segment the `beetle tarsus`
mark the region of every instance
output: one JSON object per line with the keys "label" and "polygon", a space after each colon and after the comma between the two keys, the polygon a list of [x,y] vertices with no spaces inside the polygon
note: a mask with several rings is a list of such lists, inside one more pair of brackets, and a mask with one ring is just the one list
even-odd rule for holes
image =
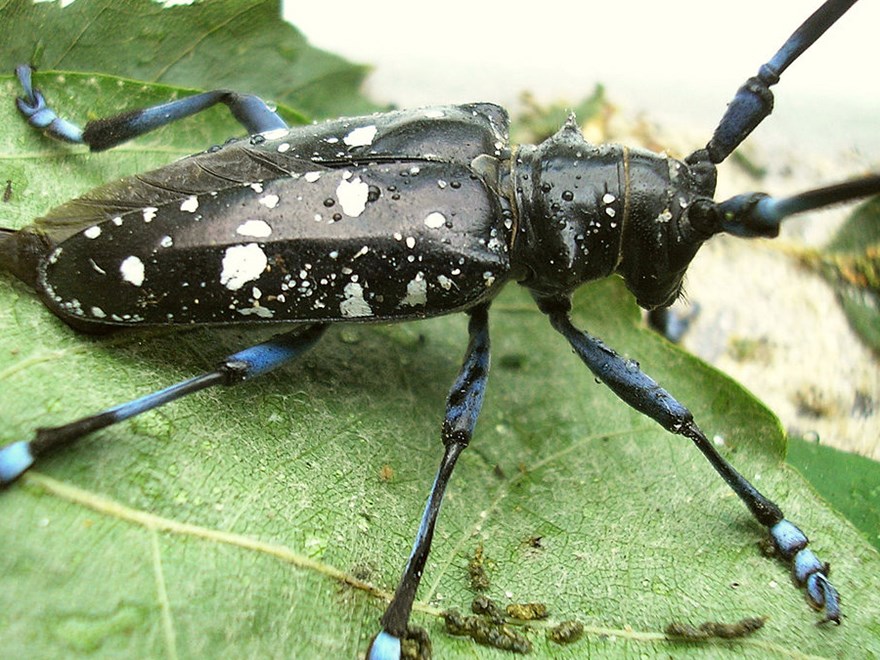
{"label": "beetle tarsus", "polygon": [[59,117],[47,104],[41,91],[32,85],[32,67],[25,65],[19,65],[16,69],[16,74],[23,89],[24,95],[16,98],[16,105],[19,111],[31,126],[58,140],[76,144],[83,143],[82,131],[79,127]]}
{"label": "beetle tarsus", "polygon": [[798,586],[805,588],[808,600],[813,607],[824,611],[825,617],[820,623],[833,622],[839,624],[841,615],[839,594],[827,577],[830,570],[829,564],[821,562],[807,546],[809,541],[806,535],[790,521],[783,519],[771,527],[769,531],[776,550],[787,560],[791,562],[793,579]]}
{"label": "beetle tarsus", "polygon": [[575,352],[597,377],[629,405],[656,421],[669,431],[686,437],[693,441],[719,474],[747,507],[758,522],[769,529],[775,546],[781,555],[792,562],[794,579],[798,586],[805,586],[811,605],[826,612],[824,621],[840,621],[840,599],[837,592],[827,579],[828,565],[822,564],[811,550],[807,549],[808,539],[800,529],[786,520],[780,508],[758,490],[723,457],[696,424],[689,410],[640,369],[637,363],[626,360],[598,339],[577,329],[569,318],[570,303],[565,299],[538,299],[540,308],[547,313],[554,328],[568,340]]}
{"label": "beetle tarsus", "polygon": [[25,441],[19,441],[0,448],[0,487],[6,486],[12,483],[20,477],[26,470],[30,468],[34,461],[34,457],[29,442]]}
{"label": "beetle tarsus", "polygon": [[401,639],[383,630],[374,637],[369,646],[366,654],[367,660],[398,660],[401,656]]}

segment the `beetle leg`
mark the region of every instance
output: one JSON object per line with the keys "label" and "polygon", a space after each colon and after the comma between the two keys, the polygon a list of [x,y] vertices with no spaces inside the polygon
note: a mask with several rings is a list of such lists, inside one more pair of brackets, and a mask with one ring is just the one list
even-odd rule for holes
{"label": "beetle leg", "polygon": [[539,307],[548,315],[552,326],[564,336],[581,359],[600,380],[630,406],[653,419],[670,432],[682,435],[692,440],[720,475],[751,511],[756,520],[767,528],[776,548],[782,556],[792,564],[793,575],[798,585],[805,587],[810,604],[825,611],[823,622],[831,621],[840,624],[840,595],[827,579],[829,565],[821,563],[812,551],[807,548],[808,540],[802,531],[786,519],[777,505],[762,494],[726,460],[722,457],[693,420],[691,412],[642,371],[635,362],[623,358],[598,339],[573,327],[569,315],[571,304],[568,298],[538,298]]}
{"label": "beetle leg", "polygon": [[231,385],[263,374],[304,353],[320,338],[328,324],[314,324],[278,335],[267,341],[231,355],[221,362],[215,370],[183,381],[169,387],[64,425],[37,429],[34,439],[27,441],[19,441],[0,448],[0,486],[6,486],[22,475],[37,459],[50,453],[58,448],[71,444],[87,434],[99,430],[213,385]]}
{"label": "beetle leg", "polygon": [[413,603],[430,549],[435,525],[445,490],[459,455],[468,445],[482,405],[489,369],[488,303],[470,310],[469,332],[470,340],[461,370],[447,397],[447,406],[441,434],[445,449],[441,463],[430,492],[407,565],[393,597],[381,620],[382,630],[371,642],[367,655],[370,660],[395,660],[400,657],[401,640],[406,633]]}
{"label": "beetle leg", "polygon": [[48,106],[42,93],[32,85],[32,67],[20,64],[16,69],[16,74],[23,89],[23,95],[16,99],[17,108],[30,125],[42,131],[48,136],[61,141],[88,145],[92,151],[101,151],[176,121],[193,115],[219,103],[227,105],[233,115],[251,135],[278,129],[287,129],[286,123],[257,96],[241,94],[227,90],[217,90],[205,92],[148,108],[125,112],[111,117],[89,121],[83,129],[61,118]]}
{"label": "beetle leg", "polygon": [[699,304],[693,303],[690,309],[682,312],[668,307],[661,307],[650,310],[647,314],[647,320],[650,327],[673,343],[679,343],[689,329],[691,324],[699,314],[700,308]]}

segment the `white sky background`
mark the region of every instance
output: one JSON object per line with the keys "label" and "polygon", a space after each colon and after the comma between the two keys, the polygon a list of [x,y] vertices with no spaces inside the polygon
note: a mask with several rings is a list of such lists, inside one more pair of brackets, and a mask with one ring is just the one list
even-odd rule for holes
{"label": "white sky background", "polygon": [[[402,107],[473,101],[494,101],[515,109],[520,92],[529,89],[542,101],[577,100],[602,81],[614,102],[669,124],[705,126],[707,137],[738,86],[775,52],[786,37],[820,4],[817,0],[739,0],[735,3],[704,0],[588,0],[580,2],[542,0],[525,4],[452,0],[440,3],[373,0],[366,2],[310,2],[285,0],[285,17],[301,29],[313,44],[374,67],[366,89],[377,100],[395,103]],[[880,1],[861,0],[787,71],[775,88],[777,111],[759,130],[761,139],[779,129],[792,139],[857,149],[876,162],[880,157]]]}

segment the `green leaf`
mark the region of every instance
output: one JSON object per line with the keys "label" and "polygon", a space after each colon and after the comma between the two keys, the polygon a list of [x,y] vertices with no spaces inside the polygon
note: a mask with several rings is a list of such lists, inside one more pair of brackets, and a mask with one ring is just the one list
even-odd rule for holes
{"label": "green leaf", "polygon": [[880,354],[880,197],[875,197],[857,207],[822,251],[804,250],[797,255],[802,262],[822,274],[833,287],[852,327],[867,345],[876,352]]}
{"label": "green leaf", "polygon": [[876,197],[861,204],[853,211],[845,224],[840,228],[835,236],[826,247],[829,252],[842,253],[850,253],[864,250],[866,245],[880,245],[880,223],[877,218],[880,214],[880,197]]}
{"label": "green leaf", "polygon": [[0,71],[7,73],[23,62],[45,69],[100,73],[181,87],[205,89],[226,88],[259,95],[267,100],[294,108],[306,120],[370,112],[379,108],[360,94],[359,87],[368,69],[311,46],[299,31],[279,19],[279,0],[213,0],[189,6],[167,7],[150,0],[79,0],[62,9],[55,3],[36,3],[26,0],[8,0],[0,6],[5,42],[0,54]]}
{"label": "green leaf", "polygon": [[556,133],[563,124],[573,114],[581,127],[595,120],[601,120],[604,114],[610,110],[610,104],[605,95],[605,87],[598,83],[591,94],[583,98],[574,105],[563,103],[556,103],[545,106],[539,103],[534,97],[527,93],[523,94],[523,102],[526,107],[515,119],[511,128],[512,139],[521,143],[538,144]]}
{"label": "green leaf", "polygon": [[[468,335],[461,315],[400,326],[339,326],[298,364],[231,390],[205,392],[102,432],[49,459],[0,496],[0,606],[5,656],[14,657],[124,656],[129,657],[354,657],[364,652],[386,602],[402,570],[441,451],[438,434],[447,386],[453,382]],[[847,619],[842,627],[820,627],[782,563],[758,551],[764,532],[693,447],[630,410],[594,380],[521,289],[511,286],[492,308],[494,367],[482,419],[450,485],[413,622],[428,629],[437,657],[505,657],[444,632],[439,609],[467,609],[472,598],[467,564],[481,542],[493,599],[547,603],[551,622],[533,624],[528,634],[540,656],[803,657],[870,657],[880,655],[880,555],[783,462],[784,442],[777,420],[738,385],[642,328],[637,310],[617,280],[584,288],[576,298],[575,320],[639,363],[689,407],[723,452],[805,530],[843,595]],[[0,444],[28,437],[37,426],[63,423],[197,373],[267,333],[238,327],[83,337],[53,317],[25,287],[5,276],[0,279]],[[231,134],[228,117],[221,109],[100,155],[50,143],[24,125],[8,102],[17,92],[13,79],[0,78],[0,161],[13,193],[0,207],[4,225],[23,226],[34,216],[100,182],[192,153]],[[178,90],[101,75],[46,75],[38,82],[64,115],[104,114],[164,99]],[[703,644],[665,641],[663,631],[670,622],[735,621],[760,614],[771,617],[763,629],[744,640]],[[573,618],[587,626],[582,640],[564,648],[546,640],[547,626]]]}
{"label": "green leaf", "polygon": [[788,446],[787,461],[804,475],[822,496],[850,520],[876,548],[880,551],[880,463],[861,456],[798,438],[791,438]]}

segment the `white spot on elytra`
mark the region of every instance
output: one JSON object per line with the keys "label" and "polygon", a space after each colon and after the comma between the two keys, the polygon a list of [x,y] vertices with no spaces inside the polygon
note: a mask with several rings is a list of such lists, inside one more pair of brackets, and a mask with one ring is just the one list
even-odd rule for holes
{"label": "white spot on elytra", "polygon": [[351,217],[358,217],[364,210],[368,200],[369,186],[358,177],[350,180],[342,179],[336,190],[336,194],[342,208],[343,213]]}
{"label": "white spot on elytra", "polygon": [[123,219],[119,216],[115,216],[117,217],[112,218],[111,222],[116,226],[121,226],[123,222]]}
{"label": "white spot on elytra", "polygon": [[426,216],[423,223],[429,228],[436,229],[442,227],[446,221],[446,217],[441,213],[437,212],[433,212]]}
{"label": "white spot on elytra", "polygon": [[91,309],[91,313],[93,317],[100,318],[106,318],[106,314],[100,307],[94,306]]}
{"label": "white spot on elytra", "polygon": [[303,178],[310,183],[316,182],[320,177],[321,173],[317,171],[312,171],[305,173]]}
{"label": "white spot on elytra", "polygon": [[258,193],[258,194],[263,192],[263,187],[262,183],[258,182],[250,184],[251,189],[256,193]]}
{"label": "white spot on elytra", "polygon": [[185,212],[194,213],[198,209],[199,205],[197,196],[193,195],[188,197],[182,202],[180,206],[180,210]]}
{"label": "white spot on elytra", "polygon": [[161,238],[160,243],[161,246],[167,248],[172,246],[173,244],[173,239],[169,236],[166,235]]}
{"label": "white spot on elytra", "polygon": [[151,222],[156,216],[158,209],[155,207],[147,207],[143,209],[143,218],[145,223]]}
{"label": "white spot on elytra", "polygon": [[259,133],[267,140],[272,140],[277,139],[283,137],[287,134],[289,129],[285,128],[276,128],[278,129],[273,129]]}
{"label": "white spot on elytra", "polygon": [[263,220],[247,220],[236,228],[236,233],[240,235],[249,236],[260,238],[264,238],[270,236],[272,232],[271,226]]}
{"label": "white spot on elytra", "polygon": [[414,278],[407,284],[407,293],[400,305],[417,306],[425,305],[427,301],[427,283],[422,272],[418,272]]}
{"label": "white spot on elytra", "polygon": [[232,246],[226,249],[222,262],[222,271],[220,277],[220,283],[230,290],[238,290],[247,282],[257,279],[265,270],[268,263],[268,259],[260,246],[254,242],[249,244]]}
{"label": "white spot on elytra", "polygon": [[135,286],[141,286],[144,280],[145,274],[145,270],[143,262],[137,256],[129,256],[122,261],[120,265],[120,270],[123,280]]}
{"label": "white spot on elytra", "polygon": [[279,201],[279,196],[274,194],[268,194],[258,200],[260,204],[270,209],[274,209],[277,205]]}
{"label": "white spot on elytra", "polygon": [[453,282],[449,278],[444,275],[438,275],[437,280],[441,287],[445,290],[450,290],[452,286]]}
{"label": "white spot on elytra", "polygon": [[371,308],[364,298],[364,289],[360,283],[350,282],[344,287],[343,291],[345,298],[340,304],[340,312],[343,317],[359,317],[370,316],[374,313]]}
{"label": "white spot on elytra", "polygon": [[354,129],[343,138],[343,142],[350,147],[363,146],[367,146],[371,144],[377,133],[377,128],[374,124],[367,126],[359,127]]}
{"label": "white spot on elytra", "polygon": [[280,144],[277,148],[278,153],[284,153],[288,151],[291,147],[290,143],[285,143]]}
{"label": "white spot on elytra", "polygon": [[83,233],[83,235],[90,239],[94,239],[101,235],[101,229],[98,225],[87,228]]}
{"label": "white spot on elytra", "polygon": [[274,311],[265,307],[259,306],[244,308],[240,308],[236,310],[240,315],[249,316],[251,315],[263,318],[273,318],[274,314]]}
{"label": "white spot on elytra", "polygon": [[415,247],[415,238],[413,237],[407,237],[405,242],[407,246],[407,247],[411,249]]}
{"label": "white spot on elytra", "polygon": [[605,193],[601,201],[605,204],[610,204],[617,200],[616,199],[616,198],[613,194],[609,193]]}
{"label": "white spot on elytra", "polygon": [[443,111],[438,109],[429,109],[424,112],[424,115],[426,118],[435,119],[441,118],[445,116]]}

